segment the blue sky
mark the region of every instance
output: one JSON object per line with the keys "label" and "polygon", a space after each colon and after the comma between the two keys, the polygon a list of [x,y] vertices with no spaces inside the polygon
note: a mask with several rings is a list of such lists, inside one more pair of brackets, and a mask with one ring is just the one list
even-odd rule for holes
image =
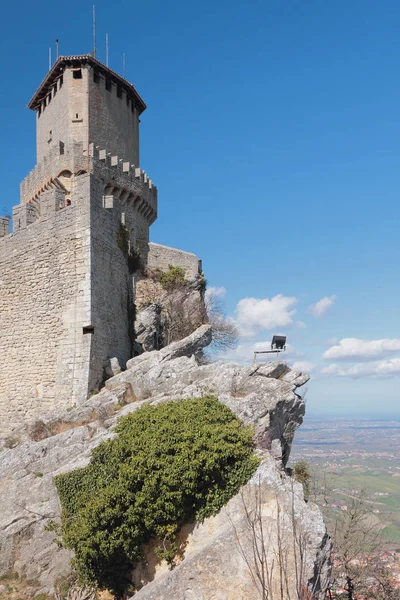
{"label": "blue sky", "polygon": [[[313,369],[307,397],[309,414],[399,415],[400,378],[399,281],[400,100],[399,66],[400,54],[400,3],[396,0],[335,0],[274,0],[235,2],[205,0],[201,3],[152,0],[140,4],[124,0],[114,3],[96,1],[98,58],[105,60],[105,32],[110,36],[110,67],[121,72],[122,54],[126,52],[126,73],[148,105],[141,122],[141,164],[159,187],[159,219],[152,229],[152,240],[192,251],[201,256],[209,286],[226,289],[224,300],[229,314],[236,318],[245,333],[235,358],[250,361],[254,344],[269,340],[274,332],[286,332],[291,349],[288,359]],[[19,183],[35,163],[35,117],[25,106],[47,71],[49,46],[59,37],[61,55],[91,52],[92,3],[72,0],[65,6],[44,0],[39,3],[23,2],[3,6],[4,27],[0,38],[2,87],[0,102],[0,125],[3,144],[1,214],[19,202]]]}

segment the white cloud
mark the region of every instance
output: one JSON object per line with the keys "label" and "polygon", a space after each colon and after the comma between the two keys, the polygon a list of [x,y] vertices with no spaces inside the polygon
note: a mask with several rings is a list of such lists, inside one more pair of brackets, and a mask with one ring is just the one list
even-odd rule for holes
{"label": "white cloud", "polygon": [[400,377],[400,358],[392,358],[390,359],[382,360],[365,363],[360,363],[347,367],[343,367],[336,364],[332,364],[322,370],[321,373],[325,375],[332,375],[340,377],[348,377],[356,379],[363,378],[368,378],[383,379],[393,377]]}
{"label": "white cloud", "polygon": [[295,361],[292,365],[292,369],[306,373],[310,373],[315,368],[315,364],[309,361]]}
{"label": "white cloud", "polygon": [[354,338],[345,338],[324,352],[323,358],[327,360],[339,360],[350,361],[363,360],[367,361],[376,359],[395,352],[400,352],[400,339],[391,339],[365,340]]}
{"label": "white cloud", "polygon": [[307,328],[307,326],[305,322],[301,321],[297,321],[296,324],[297,327],[300,328]]}
{"label": "white cloud", "polygon": [[221,286],[222,287],[215,287],[211,286],[206,289],[206,298],[216,298],[221,299],[225,297],[226,293],[226,288]]}
{"label": "white cloud", "polygon": [[246,337],[252,337],[260,331],[283,327],[290,325],[293,321],[293,315],[297,311],[293,308],[297,301],[295,297],[287,297],[280,294],[270,299],[266,298],[261,299],[253,298],[244,298],[238,302],[236,310],[237,320],[237,324],[242,335]]}
{"label": "white cloud", "polygon": [[332,307],[336,300],[336,296],[333,295],[329,297],[327,296],[321,299],[317,303],[313,304],[308,307],[308,312],[310,312],[313,316],[317,317],[321,317]]}

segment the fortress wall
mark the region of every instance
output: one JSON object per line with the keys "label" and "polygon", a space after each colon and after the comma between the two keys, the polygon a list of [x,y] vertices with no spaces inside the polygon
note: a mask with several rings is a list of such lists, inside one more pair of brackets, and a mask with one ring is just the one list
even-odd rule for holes
{"label": "fortress wall", "polygon": [[115,199],[112,208],[103,208],[104,183],[93,177],[91,192],[91,249],[92,261],[91,265],[92,295],[92,323],[95,328],[92,341],[90,389],[98,389],[104,379],[104,370],[109,358],[115,357],[119,359],[121,366],[125,366],[126,361],[132,356],[132,340],[129,332],[133,333],[133,325],[130,312],[132,308],[133,298],[132,277],[129,273],[127,258],[120,249],[117,242],[117,234],[121,221],[121,203]]}
{"label": "fortress wall", "polygon": [[9,236],[0,239],[0,433],[4,432],[20,424],[22,420],[30,420],[55,408],[65,408],[86,398],[88,386],[88,372],[91,335],[83,334],[82,324],[90,323],[90,227],[88,202],[83,202],[88,192],[89,175],[83,175],[73,181],[73,202],[70,206],[56,212],[55,192],[49,191],[41,196],[41,216],[39,220]]}
{"label": "fortress wall", "polygon": [[133,215],[133,219],[135,224],[133,232],[132,247],[136,249],[140,249],[141,252],[145,251],[146,255],[148,251],[149,233],[149,224],[147,220],[143,215],[136,211],[135,211]]}
{"label": "fortress wall", "polygon": [[202,270],[201,262],[195,254],[187,252],[181,250],[149,242],[148,265],[149,268],[158,268],[164,271],[167,271],[170,264],[184,269],[186,273],[186,277],[190,280],[195,278]]}
{"label": "fortress wall", "polygon": [[127,100],[127,95],[125,91],[120,90],[121,98],[117,93],[117,86],[112,82],[110,91],[106,89],[106,83],[104,77],[100,74],[98,84],[94,81],[92,68],[89,72],[90,100],[90,126],[89,137],[90,141],[100,148],[106,148],[109,153],[125,160],[139,168],[139,116],[136,107],[132,107],[132,99]]}
{"label": "fortress wall", "polygon": [[[143,173],[137,178],[121,171],[122,167],[111,167],[108,160],[103,162],[94,159],[93,164],[95,174],[92,178],[91,190],[91,282],[92,324],[94,328],[92,343],[90,366],[91,373],[89,386],[91,390],[98,389],[104,380],[105,370],[110,358],[117,357],[122,367],[133,354],[134,314],[134,275],[129,272],[128,259],[119,246],[118,237],[122,222],[132,249],[139,248],[146,253],[149,235],[149,214],[154,215],[157,201],[155,188],[150,189]],[[142,193],[139,199],[138,192]]]}

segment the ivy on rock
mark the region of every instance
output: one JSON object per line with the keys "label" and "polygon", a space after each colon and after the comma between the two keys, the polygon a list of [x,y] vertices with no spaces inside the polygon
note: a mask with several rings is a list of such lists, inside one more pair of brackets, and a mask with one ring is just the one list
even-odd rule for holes
{"label": "ivy on rock", "polygon": [[231,410],[210,396],[143,407],[121,419],[116,428],[117,437],[104,442],[95,449],[88,467],[55,477],[62,507],[62,539],[64,546],[75,551],[74,565],[81,579],[121,595],[128,584],[127,576],[133,565],[142,559],[142,546],[152,540],[157,542],[159,556],[171,562],[178,550],[176,541],[180,526],[194,519],[202,519],[218,512],[251,476],[260,462],[253,452],[253,429],[249,426],[243,426]]}

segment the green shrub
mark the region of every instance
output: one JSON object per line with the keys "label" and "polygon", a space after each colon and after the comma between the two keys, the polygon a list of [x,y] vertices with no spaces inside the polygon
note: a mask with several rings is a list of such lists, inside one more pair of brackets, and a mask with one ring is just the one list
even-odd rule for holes
{"label": "green shrub", "polygon": [[172,561],[177,551],[176,539],[180,528],[184,523],[215,514],[251,476],[259,462],[253,451],[252,428],[242,425],[237,417],[225,406],[211,396],[201,398],[173,401],[154,406],[142,407],[134,413],[122,418],[116,428],[117,437],[104,442],[94,450],[91,462],[88,467],[55,477],[62,507],[62,527],[63,545],[75,551],[75,567],[81,580],[121,595],[129,582],[126,576],[133,564],[141,559],[143,544],[156,539],[160,556]]}
{"label": "green shrub", "polygon": [[176,288],[184,286],[187,284],[185,277],[185,272],[183,268],[176,266],[168,265],[168,271],[161,274],[160,277],[160,282],[162,286],[165,290],[170,291]]}
{"label": "green shrub", "polygon": [[130,230],[124,225],[120,222],[116,235],[117,245],[125,256],[128,257],[129,252],[129,248]]}
{"label": "green shrub", "polygon": [[304,493],[305,498],[308,498],[310,494],[310,489],[311,475],[309,469],[310,468],[308,462],[304,461],[305,460],[301,460],[295,464],[293,468],[293,475],[295,479],[303,485]]}

